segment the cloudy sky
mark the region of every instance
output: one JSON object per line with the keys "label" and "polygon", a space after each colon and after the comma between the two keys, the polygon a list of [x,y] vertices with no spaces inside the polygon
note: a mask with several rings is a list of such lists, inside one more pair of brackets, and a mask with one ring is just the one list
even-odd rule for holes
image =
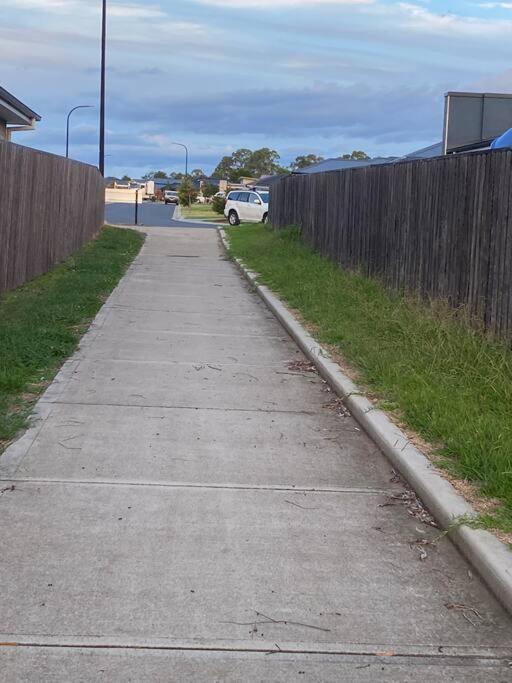
{"label": "cloudy sky", "polygon": [[[182,170],[184,153],[170,141],[185,142],[190,147],[191,167],[211,171],[220,157],[240,147],[272,147],[278,151],[285,166],[298,154],[313,153],[327,157],[362,148],[373,156],[401,154],[440,140],[445,90],[512,92],[512,2],[473,2],[461,0],[216,0],[109,0],[108,41],[106,172],[110,175],[140,175],[149,169]],[[13,140],[59,154],[63,152],[66,111],[78,104],[93,104],[96,109],[78,111],[73,115],[71,156],[97,164],[100,0],[0,0],[0,84],[43,116],[36,132],[18,134]]]}

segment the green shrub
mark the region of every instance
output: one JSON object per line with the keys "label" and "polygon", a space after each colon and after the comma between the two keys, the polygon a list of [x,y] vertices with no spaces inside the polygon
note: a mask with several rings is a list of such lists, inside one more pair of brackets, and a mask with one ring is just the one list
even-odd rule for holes
{"label": "green shrub", "polygon": [[224,209],[226,204],[226,200],[224,197],[218,196],[214,196],[211,203],[213,211],[214,211],[219,214],[223,215],[224,213]]}

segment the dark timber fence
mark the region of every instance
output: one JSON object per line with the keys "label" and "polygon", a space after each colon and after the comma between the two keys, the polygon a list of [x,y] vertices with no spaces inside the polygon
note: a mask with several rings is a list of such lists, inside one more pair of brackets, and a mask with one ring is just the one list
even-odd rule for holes
{"label": "dark timber fence", "polygon": [[298,224],[301,228],[305,242],[344,267],[359,270],[370,277],[377,277],[393,289],[415,291],[426,297],[447,300],[452,307],[463,307],[492,334],[508,340],[512,340],[512,151],[496,151],[467,154],[315,174],[287,176],[271,188],[270,221],[276,229]]}
{"label": "dark timber fence", "polygon": [[47,271],[55,264],[63,260],[98,233],[103,223],[104,213],[104,188],[103,179],[95,167],[4,141],[0,143],[0,292],[14,288]]}

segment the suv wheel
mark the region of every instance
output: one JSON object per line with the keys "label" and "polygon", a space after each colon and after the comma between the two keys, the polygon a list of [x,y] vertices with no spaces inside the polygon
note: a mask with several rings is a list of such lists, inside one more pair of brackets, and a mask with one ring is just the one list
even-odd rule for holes
{"label": "suv wheel", "polygon": [[263,214],[262,223],[267,224],[268,222],[268,213]]}
{"label": "suv wheel", "polygon": [[231,210],[228,217],[228,221],[230,225],[235,226],[239,224],[240,222],[238,215],[235,210]]}

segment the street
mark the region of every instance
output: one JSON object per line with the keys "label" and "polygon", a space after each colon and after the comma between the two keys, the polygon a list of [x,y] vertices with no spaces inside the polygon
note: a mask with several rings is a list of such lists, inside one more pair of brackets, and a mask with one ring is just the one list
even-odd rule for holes
{"label": "street", "polygon": [[[211,227],[215,230],[215,226],[210,226],[204,223],[196,223],[179,221],[172,218],[177,208],[174,204],[164,204],[160,202],[150,202],[146,201],[138,205],[138,226],[183,227],[193,228],[197,227],[205,229]],[[135,218],[135,205],[127,203],[119,203],[107,203],[105,206],[105,220],[107,224],[118,225],[128,225],[133,226]]]}

